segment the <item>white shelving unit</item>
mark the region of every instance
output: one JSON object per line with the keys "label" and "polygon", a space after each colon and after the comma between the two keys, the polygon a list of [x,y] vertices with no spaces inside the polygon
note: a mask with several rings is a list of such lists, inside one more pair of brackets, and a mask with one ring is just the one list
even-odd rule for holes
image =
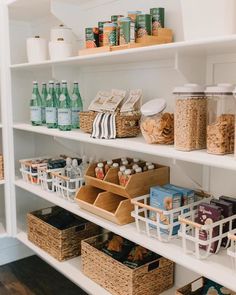
{"label": "white shelving unit", "polygon": [[[86,108],[98,90],[115,88],[128,89],[143,88],[144,102],[157,97],[167,98],[169,112],[174,110],[174,100],[171,92],[175,86],[190,82],[209,84],[221,82],[235,83],[236,65],[236,35],[188,42],[183,40],[180,4],[180,0],[172,1],[159,0],[158,6],[164,6],[168,12],[167,26],[175,30],[175,43],[87,56],[78,56],[58,61],[48,61],[32,64],[26,63],[25,39],[36,34],[49,38],[50,28],[62,22],[71,27],[78,36],[80,46],[83,38],[84,27],[96,25],[98,19],[107,19],[110,15],[136,9],[146,10],[157,5],[156,0],[112,0],[7,0],[1,11],[1,28],[5,33],[2,38],[3,50],[1,55],[2,67],[2,94],[3,110],[2,114],[4,146],[7,156],[5,189],[8,197],[6,202],[7,222],[7,231],[63,274],[90,294],[109,294],[83,275],[79,258],[61,264],[27,240],[25,213],[54,204],[135,242],[176,262],[176,287],[186,284],[200,274],[218,282],[235,291],[235,274],[231,270],[230,260],[224,251],[205,260],[198,260],[189,255],[183,254],[179,239],[167,245],[137,232],[134,224],[119,226],[80,209],[75,203],[71,203],[53,194],[42,191],[40,187],[24,182],[20,177],[18,159],[47,155],[57,155],[63,153],[81,155],[85,152],[90,156],[102,157],[133,156],[171,166],[171,182],[181,185],[207,190],[217,196],[223,194],[236,196],[235,182],[236,172],[236,161],[233,155],[221,156],[208,155],[206,151],[183,152],[177,151],[171,146],[147,145],[141,136],[133,139],[97,140],[80,131],[63,132],[45,127],[34,127],[30,125],[28,104],[33,80],[43,81],[66,79],[71,82],[78,79],[85,107]],[[5,232],[1,228],[1,214],[0,217],[0,237]],[[165,294],[174,294],[174,288]]]}

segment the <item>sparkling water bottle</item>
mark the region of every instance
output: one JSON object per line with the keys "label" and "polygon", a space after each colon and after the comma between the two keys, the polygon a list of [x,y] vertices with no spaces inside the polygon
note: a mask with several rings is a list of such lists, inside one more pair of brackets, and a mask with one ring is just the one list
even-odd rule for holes
{"label": "sparkling water bottle", "polygon": [[78,82],[74,82],[74,86],[71,98],[71,103],[72,121],[72,128],[75,129],[80,128],[79,115],[80,112],[83,111],[83,105],[80,93],[79,88]]}
{"label": "sparkling water bottle", "polygon": [[55,92],[54,87],[54,83],[55,82],[51,81],[49,83],[49,91],[47,96],[46,105],[46,123],[48,128],[57,128],[57,113],[58,101],[57,101]]}
{"label": "sparkling water bottle", "polygon": [[31,122],[33,126],[41,126],[42,124],[42,100],[39,91],[38,87],[38,83],[39,82],[35,81],[33,83],[33,89],[31,98],[30,103],[30,112]]}
{"label": "sparkling water bottle", "polygon": [[71,102],[70,97],[68,92],[67,83],[66,81],[62,81],[62,93],[61,93],[59,98],[58,115],[58,126],[59,130],[66,131],[70,131],[71,129],[71,116]]}
{"label": "sparkling water bottle", "polygon": [[42,99],[42,123],[45,124],[46,124],[46,102],[48,93],[47,90],[47,83],[43,82],[42,85],[42,91],[41,95]]}

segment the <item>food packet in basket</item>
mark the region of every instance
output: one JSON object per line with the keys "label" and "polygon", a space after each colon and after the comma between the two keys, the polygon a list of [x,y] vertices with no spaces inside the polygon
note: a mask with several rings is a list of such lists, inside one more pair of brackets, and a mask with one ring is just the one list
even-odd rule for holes
{"label": "food packet in basket", "polygon": [[99,91],[96,96],[94,100],[93,100],[89,106],[88,110],[90,111],[94,111],[101,112],[102,110],[103,104],[107,101],[112,98],[112,94],[110,92],[106,91]]}
{"label": "food packet in basket", "polygon": [[120,112],[131,112],[140,110],[142,102],[142,90],[140,89],[135,89],[130,91],[128,99],[125,102],[122,106]]}
{"label": "food packet in basket", "polygon": [[102,108],[102,110],[106,111],[115,112],[119,106],[120,106],[126,95],[126,91],[124,90],[112,89],[111,97],[107,98],[107,100],[103,103]]}

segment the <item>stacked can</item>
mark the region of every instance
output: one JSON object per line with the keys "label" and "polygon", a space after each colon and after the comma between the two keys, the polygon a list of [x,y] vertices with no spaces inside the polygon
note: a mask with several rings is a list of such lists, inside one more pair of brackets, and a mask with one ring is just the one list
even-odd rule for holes
{"label": "stacked can", "polygon": [[153,8],[149,10],[152,17],[152,34],[153,36],[157,36],[158,34],[158,29],[163,28],[164,28],[165,23],[164,25],[165,9],[163,8]]}
{"label": "stacked can", "polygon": [[100,21],[99,23],[98,21],[99,35],[99,47],[102,47],[103,46],[104,34],[104,24],[109,22],[107,21]]}
{"label": "stacked can", "polygon": [[136,20],[137,24],[137,38],[141,38],[148,35],[152,35],[152,18],[150,14],[140,14],[138,15]]}
{"label": "stacked can", "polygon": [[86,48],[94,48],[99,47],[99,29],[96,27],[92,27],[94,28],[86,28],[85,31],[86,44]]}
{"label": "stacked can", "polygon": [[119,18],[120,33],[119,40],[119,44],[122,45],[130,43],[135,43],[135,23],[132,21],[130,17],[121,17],[123,18]]}
{"label": "stacked can", "polygon": [[103,46],[117,46],[118,44],[118,40],[117,31],[118,25],[114,23],[105,23],[103,27]]}

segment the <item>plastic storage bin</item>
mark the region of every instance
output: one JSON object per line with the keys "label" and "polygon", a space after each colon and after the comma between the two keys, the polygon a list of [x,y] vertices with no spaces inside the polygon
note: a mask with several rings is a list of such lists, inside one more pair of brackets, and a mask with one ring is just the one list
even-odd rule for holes
{"label": "plastic storage bin", "polygon": [[184,40],[193,40],[226,35],[235,34],[236,32],[236,1],[234,0],[181,0],[182,14],[183,18]]}
{"label": "plastic storage bin", "polygon": [[196,84],[186,84],[182,87],[175,88],[173,92],[176,97],[175,112],[175,134],[174,138],[175,144],[175,149],[183,151],[188,151],[202,149],[206,148],[206,128],[207,106],[207,101],[204,92],[204,88]]}
{"label": "plastic storage bin", "polygon": [[233,91],[233,86],[229,84],[218,84],[217,86],[207,87],[206,94],[208,99],[207,124],[207,149],[208,153],[220,155],[229,154],[234,152],[234,147],[235,113],[235,102],[232,91]]}

